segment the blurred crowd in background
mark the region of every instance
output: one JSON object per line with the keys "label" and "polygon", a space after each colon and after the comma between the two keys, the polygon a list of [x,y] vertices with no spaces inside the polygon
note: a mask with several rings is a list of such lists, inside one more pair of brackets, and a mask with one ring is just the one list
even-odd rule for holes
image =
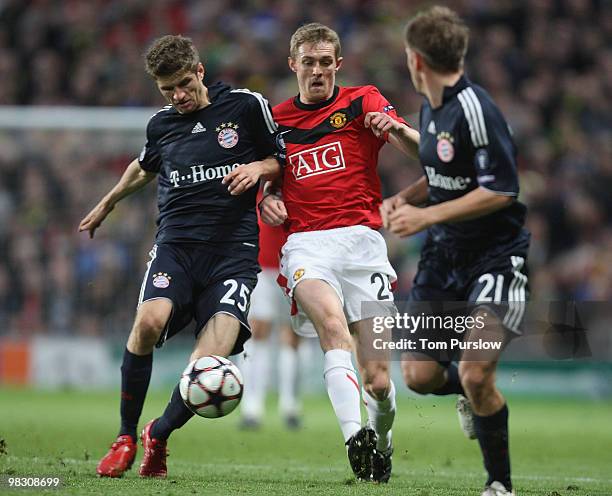
{"label": "blurred crowd in background", "polygon": [[[344,64],[339,74],[340,85],[375,84],[406,119],[416,124],[421,98],[410,85],[403,48],[403,25],[424,3],[398,0],[249,0],[202,1],[197,0],[0,0],[0,105],[157,106],[164,104],[155,86],[144,72],[142,55],[153,38],[170,32],[192,36],[204,59],[207,85],[219,80],[262,92],[273,105],[297,93],[295,76],[287,67],[289,37],[303,23],[317,21],[335,28],[341,36]],[[469,77],[489,91],[507,117],[518,143],[522,201],[529,206],[528,228],[533,232],[530,259],[532,297],[541,300],[612,300],[612,10],[606,0],[497,0],[461,0],[442,2],[456,9],[467,20],[472,33],[466,68]],[[130,326],[155,229],[156,206],[154,186],[120,204],[92,240],[76,231],[79,221],[114,183],[144,143],[144,127],[141,133],[0,130],[0,333],[81,333],[91,335],[126,334]],[[399,296],[407,294],[415,271],[422,235],[406,240],[387,235],[392,261],[400,277]],[[420,166],[391,150],[384,151],[380,166],[386,197],[422,175]]]}

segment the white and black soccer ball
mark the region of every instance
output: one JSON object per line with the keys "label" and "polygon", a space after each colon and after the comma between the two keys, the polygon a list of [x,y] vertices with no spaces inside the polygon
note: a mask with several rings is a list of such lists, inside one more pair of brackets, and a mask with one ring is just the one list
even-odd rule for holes
{"label": "white and black soccer ball", "polygon": [[216,418],[224,416],[232,412],[240,402],[243,392],[243,379],[239,368],[226,358],[214,355],[210,355],[192,361],[186,368],[182,374],[179,385],[181,396],[185,403],[195,414],[208,418]]}

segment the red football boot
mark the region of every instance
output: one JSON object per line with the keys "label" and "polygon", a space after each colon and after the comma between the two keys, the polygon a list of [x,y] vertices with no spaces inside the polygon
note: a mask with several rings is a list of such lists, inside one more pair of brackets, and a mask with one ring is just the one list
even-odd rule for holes
{"label": "red football boot", "polygon": [[98,476],[116,478],[121,477],[126,471],[130,469],[134,461],[137,450],[137,446],[131,436],[127,435],[123,435],[118,437],[116,441],[111,445],[110,449],[104,457],[99,462],[96,469]]}
{"label": "red football boot", "polygon": [[141,437],[142,444],[144,449],[144,453],[139,472],[141,477],[152,477],[163,478],[167,477],[167,471],[166,460],[167,454],[166,441],[162,441],[158,439],[151,438],[150,433],[153,425],[157,419],[155,419],[147,423],[142,432]]}

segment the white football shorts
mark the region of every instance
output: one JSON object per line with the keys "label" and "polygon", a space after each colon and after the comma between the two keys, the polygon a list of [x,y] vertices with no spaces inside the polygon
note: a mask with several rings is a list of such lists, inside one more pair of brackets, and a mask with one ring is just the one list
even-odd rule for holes
{"label": "white football shorts", "polygon": [[[291,298],[295,287],[304,280],[316,279],[325,281],[335,290],[344,308],[345,315],[349,324],[377,316],[386,316],[395,312],[391,287],[398,278],[388,259],[386,243],[380,233],[368,227],[359,225],[319,231],[312,231],[291,234],[283,247],[279,283],[285,287],[286,294]],[[316,332],[312,323],[298,305],[294,302],[292,309],[292,326],[295,332],[301,336],[316,337]]]}
{"label": "white football shorts", "polygon": [[288,299],[284,296],[283,291],[278,285],[277,280],[278,274],[278,270],[264,267],[258,275],[258,282],[251,296],[249,315],[249,319],[265,321],[281,324],[289,324],[290,306]]}

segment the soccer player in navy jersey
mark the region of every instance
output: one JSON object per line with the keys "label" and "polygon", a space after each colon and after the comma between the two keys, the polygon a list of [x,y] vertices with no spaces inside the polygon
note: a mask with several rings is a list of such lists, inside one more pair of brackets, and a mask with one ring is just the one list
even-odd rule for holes
{"label": "soccer player in navy jersey", "polygon": [[[324,356],[323,375],[327,391],[342,432],[351,466],[357,478],[366,481],[387,482],[391,474],[393,449],[391,429],[395,415],[395,390],[390,377],[388,359],[381,352],[375,360],[367,356],[371,342],[373,317],[387,314],[393,302],[391,284],[395,279],[395,273],[388,260],[385,242],[378,230],[382,227],[379,209],[382,199],[377,167],[379,150],[387,141],[408,154],[419,134],[397,115],[395,109],[375,86],[340,87],[335,84],[335,77],[342,64],[340,41],[336,32],[320,23],[310,23],[297,29],[290,41],[289,67],[296,75],[299,94],[275,106],[272,110],[287,149],[287,164],[284,168],[280,190],[266,196],[261,202],[262,218],[273,225],[283,224],[289,236],[282,250],[280,281],[293,300],[292,326],[299,335],[318,336]],[[391,119],[398,127],[398,136],[371,132],[370,121],[377,111]],[[352,359],[354,353],[363,385],[362,394],[368,414],[367,426],[361,423],[359,384]],[[235,170],[230,176],[232,187],[245,171]],[[388,302],[367,308],[362,302]]]}
{"label": "soccer player in navy jersey", "polygon": [[[226,356],[240,352],[250,335],[247,318],[250,295],[256,283],[258,271],[258,230],[256,210],[256,188],[240,196],[231,195],[222,181],[225,175],[242,164],[248,164],[253,178],[273,178],[285,157],[268,103],[261,95],[244,89],[234,90],[220,82],[208,87],[203,84],[204,68],[191,39],[168,35],[154,41],[146,55],[146,69],[169,104],[151,118],[147,127],[147,140],[139,158],[131,162],[117,184],[80,223],[79,231],[89,231],[91,237],[118,201],[158,178],[158,230],[142,284],[134,324],[129,336],[121,368],[121,424],[118,437],[96,468],[99,476],[120,477],[133,464],[136,453],[136,432],[151,375],[153,350],[182,329],[193,319],[196,323],[196,343],[189,361],[211,354]],[[141,434],[144,451],[140,472],[142,477],[163,477],[167,475],[166,442],[171,432],[185,424],[193,415],[183,402],[177,385],[162,416],[149,422]]]}
{"label": "soccer player in navy jersey", "polygon": [[[467,301],[474,317],[485,323],[482,329],[473,328],[463,342],[475,343],[481,340],[500,344],[501,350],[494,352],[465,350],[458,357],[458,367],[445,358],[422,349],[420,354],[410,354],[402,363],[405,381],[410,388],[419,393],[459,394],[458,408],[467,422],[464,426],[467,436],[478,438],[488,476],[483,496],[512,495],[508,438],[508,409],[505,399],[495,385],[496,364],[503,347],[520,329],[527,293],[526,260],[530,236],[523,226],[527,208],[517,200],[519,188],[513,138],[505,119],[487,92],[470,81],[464,74],[464,58],[467,50],[469,31],[463,21],[449,8],[435,6],[420,13],[409,22],[406,29],[407,64],[415,89],[425,97],[421,108],[419,155],[425,174],[415,183],[384,202],[381,211],[385,226],[400,236],[408,236],[426,230],[427,234],[410,299],[415,302]],[[437,329],[419,336],[449,341],[461,335],[451,330],[447,333]],[[385,115],[377,115],[375,128],[393,133],[397,125]]]}

